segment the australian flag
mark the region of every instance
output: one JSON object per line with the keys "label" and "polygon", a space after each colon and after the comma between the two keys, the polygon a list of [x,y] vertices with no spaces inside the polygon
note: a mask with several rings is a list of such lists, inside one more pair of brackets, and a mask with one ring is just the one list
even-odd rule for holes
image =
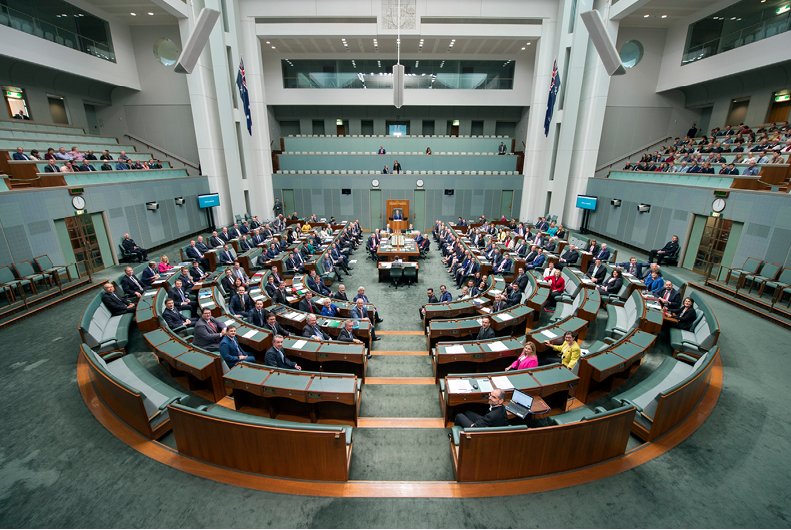
{"label": "australian flag", "polygon": [[549,92],[547,108],[544,125],[545,129],[545,136],[548,136],[551,121],[554,109],[556,98],[560,88],[561,82],[557,66],[557,62],[555,60],[554,64],[551,82]]}
{"label": "australian flag", "polygon": [[250,135],[252,135],[252,123],[248,91],[246,84],[245,73],[243,61],[240,57],[240,64],[236,82],[240,95],[247,122],[247,128]]}

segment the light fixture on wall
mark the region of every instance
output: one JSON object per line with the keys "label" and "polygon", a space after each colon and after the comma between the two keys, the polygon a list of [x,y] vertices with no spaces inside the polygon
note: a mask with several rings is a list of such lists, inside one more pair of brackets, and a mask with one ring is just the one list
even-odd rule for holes
{"label": "light fixture on wall", "polygon": [[650,205],[644,204],[639,204],[637,208],[638,208],[638,212],[642,213],[646,213],[650,212]]}
{"label": "light fixture on wall", "polygon": [[611,201],[611,205],[615,207],[620,207],[622,202],[622,200],[620,199],[612,199]]}
{"label": "light fixture on wall", "polygon": [[185,203],[185,201],[182,197],[178,197],[176,198],[175,199],[175,204],[181,206]]}
{"label": "light fixture on wall", "polygon": [[146,209],[149,210],[154,211],[158,209],[159,209],[159,204],[156,202],[149,202],[147,203],[146,204]]}

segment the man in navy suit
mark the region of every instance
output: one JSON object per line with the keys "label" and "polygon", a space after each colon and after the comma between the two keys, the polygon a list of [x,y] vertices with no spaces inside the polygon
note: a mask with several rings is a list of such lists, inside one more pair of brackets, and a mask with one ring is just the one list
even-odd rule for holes
{"label": "man in navy suit", "polygon": [[50,160],[48,165],[44,167],[44,172],[52,172],[57,173],[61,171],[55,162],[55,160]]}
{"label": "man in navy suit", "polygon": [[147,250],[143,248],[136,246],[135,242],[130,238],[129,234],[124,234],[124,238],[122,242],[122,246],[127,253],[131,253],[136,255],[140,263],[147,259]]}
{"label": "man in navy suit", "polygon": [[203,236],[198,236],[196,246],[197,250],[198,250],[202,253],[208,252],[210,249],[206,244],[204,241]]}
{"label": "man in navy suit", "polygon": [[229,232],[227,227],[223,227],[221,232],[219,234],[220,239],[221,239],[226,243],[228,243],[233,237]]}
{"label": "man in navy suit", "polygon": [[236,326],[231,325],[226,328],[226,333],[220,342],[219,347],[219,351],[222,358],[225,361],[229,368],[233,368],[234,365],[241,361],[250,362],[255,362],[255,358],[241,348],[236,337]]}
{"label": "man in navy suit", "polygon": [[226,241],[219,237],[218,233],[215,231],[213,231],[211,236],[209,240],[209,244],[214,248],[222,247],[225,245]]}
{"label": "man in navy suit", "polygon": [[146,289],[150,288],[153,281],[157,280],[160,276],[157,271],[157,263],[154,261],[150,261],[147,267],[143,271],[141,277],[141,281],[143,285]]}
{"label": "man in navy suit", "polygon": [[265,353],[264,364],[271,367],[301,370],[301,367],[286,357],[286,356],[283,350],[283,336],[277,334],[273,339],[272,347]]}
{"label": "man in navy suit", "polygon": [[141,297],[145,290],[141,281],[134,276],[132,267],[125,267],[125,275],[121,280],[121,287],[126,295],[130,297],[134,300]]}
{"label": "man in navy suit", "polygon": [[22,147],[17,147],[16,151],[13,155],[13,159],[16,160],[31,160],[31,159],[28,155],[24,154]]}
{"label": "man in navy suit", "polygon": [[189,299],[188,293],[184,291],[182,281],[177,279],[174,284],[174,288],[169,290],[168,298],[173,300],[176,308],[180,311],[182,310],[189,309],[193,317],[197,317],[198,311],[198,302]]}
{"label": "man in navy suit", "polygon": [[309,276],[307,280],[307,286],[312,290],[324,296],[329,296],[331,293],[326,287],[321,279],[317,275],[315,270],[311,270]]}
{"label": "man in navy suit", "polygon": [[236,294],[230,299],[230,312],[238,318],[248,313],[254,306],[252,300],[245,290],[245,288],[240,286],[238,289]]}
{"label": "man in navy suit", "polygon": [[245,252],[252,249],[253,247],[250,240],[248,239],[246,235],[243,235],[238,241],[239,251],[241,252]]}
{"label": "man in navy suit", "polygon": [[222,265],[227,265],[231,266],[234,262],[234,258],[227,244],[223,246],[223,250],[219,254],[219,260]]}
{"label": "man in navy suit", "polygon": [[597,257],[591,265],[590,265],[586,274],[593,282],[599,285],[603,282],[607,274],[606,268],[602,265],[602,260]]}
{"label": "man in navy suit", "polygon": [[95,167],[89,164],[87,160],[83,160],[83,163],[79,166],[79,170],[82,172],[91,171],[96,171]]}
{"label": "man in navy suit", "polygon": [[203,269],[208,270],[210,269],[209,262],[204,258],[204,253],[197,248],[196,240],[191,240],[189,245],[186,250],[187,256],[193,260],[199,263]]}
{"label": "man in navy suit", "polygon": [[623,271],[630,274],[635,277],[640,278],[642,277],[643,268],[646,264],[638,262],[636,257],[631,257],[629,262],[625,262],[616,264],[616,266],[622,268]]}
{"label": "man in navy suit", "polygon": [[598,252],[594,254],[594,258],[606,263],[610,256],[610,252],[608,248],[606,243],[603,243],[600,248]]}
{"label": "man in navy suit", "polygon": [[170,298],[165,301],[166,307],[163,311],[162,316],[170,329],[174,329],[181,326],[194,327],[195,321],[187,318],[176,309],[173,299]]}
{"label": "man in navy suit", "polygon": [[129,313],[135,314],[135,303],[131,303],[127,300],[118,296],[114,291],[113,283],[109,282],[104,285],[104,292],[101,297],[102,302],[114,317]]}
{"label": "man in navy suit", "polygon": [[402,211],[399,209],[395,209],[393,215],[393,220],[403,220],[403,218]]}
{"label": "man in navy suit", "polygon": [[195,283],[199,282],[206,278],[209,274],[208,272],[202,269],[197,261],[193,261],[192,266],[189,270],[190,276]]}
{"label": "man in navy suit", "polygon": [[529,270],[540,269],[543,267],[545,260],[545,254],[538,252],[535,257],[532,261],[526,263],[525,269]]}
{"label": "man in navy suit", "polygon": [[496,268],[495,273],[499,273],[504,275],[510,273],[511,267],[513,263],[509,255],[505,254],[500,262]]}
{"label": "man in navy suit", "polygon": [[255,326],[262,327],[266,324],[267,318],[267,314],[263,307],[263,300],[260,299],[255,301],[255,306],[246,314],[247,321],[251,324]]}
{"label": "man in navy suit", "polygon": [[441,284],[440,289],[441,295],[439,301],[439,303],[447,303],[452,302],[452,295],[446,290],[446,286]]}

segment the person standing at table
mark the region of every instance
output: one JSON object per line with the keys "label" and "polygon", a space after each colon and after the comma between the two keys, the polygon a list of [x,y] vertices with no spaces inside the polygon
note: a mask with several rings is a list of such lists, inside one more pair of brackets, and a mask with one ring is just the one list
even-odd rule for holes
{"label": "person standing at table", "polygon": [[280,201],[279,198],[276,198],[275,201],[273,208],[273,211],[276,218],[283,213],[283,205]]}
{"label": "person standing at table", "polygon": [[537,367],[538,365],[538,359],[536,353],[536,348],[534,342],[527,342],[524,347],[522,352],[516,361],[506,368],[505,371],[514,370],[520,370]]}

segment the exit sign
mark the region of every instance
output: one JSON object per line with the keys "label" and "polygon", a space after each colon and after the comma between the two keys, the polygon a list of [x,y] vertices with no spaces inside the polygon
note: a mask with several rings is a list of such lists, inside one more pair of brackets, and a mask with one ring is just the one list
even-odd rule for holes
{"label": "exit sign", "polygon": [[775,96],[774,101],[777,102],[783,102],[791,100],[791,95],[787,94],[785,95],[781,95]]}
{"label": "exit sign", "polygon": [[71,188],[73,189],[69,189],[69,194],[72,195],[80,195],[84,193],[84,188]]}
{"label": "exit sign", "polygon": [[20,99],[22,98],[22,93],[18,92],[8,91],[6,93],[8,97]]}

